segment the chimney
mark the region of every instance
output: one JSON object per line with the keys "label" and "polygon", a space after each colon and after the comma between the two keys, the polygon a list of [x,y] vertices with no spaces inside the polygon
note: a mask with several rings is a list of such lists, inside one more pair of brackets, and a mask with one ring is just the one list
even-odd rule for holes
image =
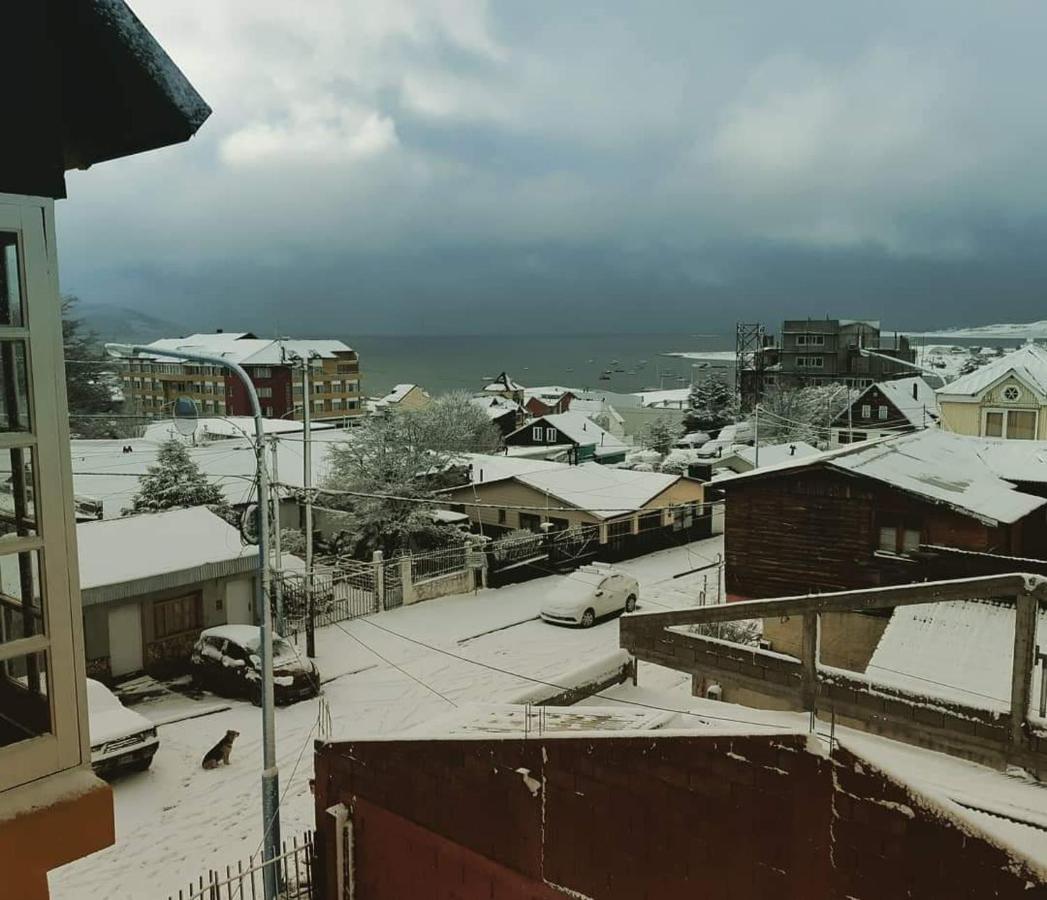
{"label": "chimney", "polygon": [[795,454],[796,449],[796,445],[791,443],[790,448],[790,456],[794,456]]}

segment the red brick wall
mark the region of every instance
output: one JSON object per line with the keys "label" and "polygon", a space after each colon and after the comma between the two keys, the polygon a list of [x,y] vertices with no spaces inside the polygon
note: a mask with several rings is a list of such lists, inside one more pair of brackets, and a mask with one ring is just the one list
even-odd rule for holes
{"label": "red brick wall", "polygon": [[[806,735],[662,737],[630,737],[345,743],[317,747],[315,788],[323,897],[334,898],[334,820],[325,810],[340,801],[352,807],[357,900],[473,900],[544,900],[565,895],[598,900],[744,900],[773,897],[782,900],[871,900],[961,898],[1047,898],[1047,886],[1029,868],[979,836],[976,828],[964,829],[870,765],[838,747],[832,760],[806,750]],[[534,796],[516,769],[526,767],[542,787]]]}
{"label": "red brick wall", "polygon": [[[787,736],[771,740],[756,738],[642,738],[479,741],[387,742],[340,744],[318,751],[316,763],[317,818],[325,859],[334,859],[328,806],[361,798],[483,857],[489,865],[513,870],[533,889],[551,884],[590,897],[612,900],[775,896],[785,900],[825,896],[828,875],[827,852],[830,781],[824,759],[804,752],[804,737]],[[462,885],[453,868],[423,862],[430,890],[424,894],[396,893],[403,885],[370,877],[358,900],[392,900],[404,897],[457,898]],[[387,871],[405,865],[395,829],[365,815],[356,827],[373,829],[359,850],[370,847],[370,871]],[[517,768],[525,768],[545,786],[533,797]]]}
{"label": "red brick wall", "polygon": [[562,900],[562,894],[493,862],[473,851],[362,799],[357,798],[354,807],[354,882],[358,897],[407,898],[446,897],[455,900]]}

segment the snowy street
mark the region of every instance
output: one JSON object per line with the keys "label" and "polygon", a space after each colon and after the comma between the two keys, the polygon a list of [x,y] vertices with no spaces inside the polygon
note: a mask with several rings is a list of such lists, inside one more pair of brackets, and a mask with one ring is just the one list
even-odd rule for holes
{"label": "snowy street", "polygon": [[[332,738],[396,734],[469,702],[500,702],[541,681],[556,683],[558,675],[618,648],[618,622],[614,617],[587,630],[549,625],[536,617],[551,580],[566,576],[551,576],[522,584],[439,599],[318,630],[317,660],[332,721]],[[261,834],[260,791],[260,710],[246,702],[207,696],[197,702],[174,695],[137,704],[134,708],[157,723],[226,705],[228,710],[159,726],[160,748],[149,772],[121,777],[114,784],[117,837],[115,846],[51,873],[50,882],[56,900],[113,900],[168,897],[209,867],[221,869],[258,852]],[[723,541],[717,537],[616,564],[619,569],[639,579],[641,610],[695,605],[704,585],[715,599],[715,571],[673,577],[715,562]],[[276,710],[284,838],[312,828],[313,808],[308,782],[312,774],[312,741],[317,735],[319,701],[313,700]],[[204,772],[199,761],[228,729],[239,731],[230,766]],[[639,684],[687,691],[686,678],[679,673],[642,666]],[[304,635],[296,643],[304,656]]]}

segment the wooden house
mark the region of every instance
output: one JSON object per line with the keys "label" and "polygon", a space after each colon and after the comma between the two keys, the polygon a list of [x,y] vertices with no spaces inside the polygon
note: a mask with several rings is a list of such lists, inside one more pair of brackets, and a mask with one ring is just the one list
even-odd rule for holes
{"label": "wooden house", "polygon": [[831,445],[836,446],[898,434],[936,425],[939,419],[939,407],[934,389],[921,376],[879,382],[868,387],[831,423]]}
{"label": "wooden house", "polygon": [[542,416],[533,420],[506,436],[505,441],[508,447],[562,447],[567,461],[577,464],[586,461],[594,461],[604,464],[623,462],[629,446],[579,412],[569,412]]}

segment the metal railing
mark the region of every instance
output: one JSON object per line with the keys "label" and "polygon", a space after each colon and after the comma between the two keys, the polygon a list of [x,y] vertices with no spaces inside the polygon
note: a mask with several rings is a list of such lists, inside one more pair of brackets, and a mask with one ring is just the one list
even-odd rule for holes
{"label": "metal railing", "polygon": [[468,545],[461,545],[419,554],[410,554],[412,580],[416,582],[460,573],[465,571],[468,566]]}
{"label": "metal railing", "polygon": [[315,889],[314,867],[316,863],[313,832],[305,832],[300,838],[296,836],[290,842],[284,841],[279,855],[269,862],[263,862],[259,856],[253,854],[246,863],[238,861],[234,870],[232,866],[226,866],[224,875],[217,870],[210,870],[176,894],[170,894],[168,900],[258,900],[264,896],[264,882],[268,871],[276,871],[279,900],[310,900],[319,896]]}

